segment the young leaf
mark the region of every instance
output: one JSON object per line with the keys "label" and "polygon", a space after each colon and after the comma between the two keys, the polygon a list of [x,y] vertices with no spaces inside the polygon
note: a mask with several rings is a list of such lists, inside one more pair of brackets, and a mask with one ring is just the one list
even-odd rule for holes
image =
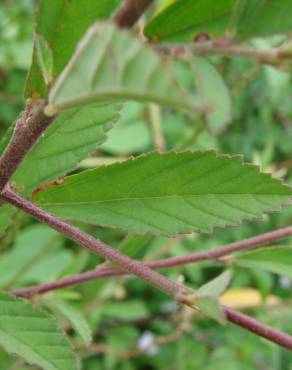
{"label": "young leaf", "polygon": [[69,343],[65,337],[60,331],[47,313],[40,311],[24,300],[0,293],[0,343],[7,352],[16,354],[22,357],[29,363],[40,367],[47,370],[75,370],[79,369],[75,355]]}
{"label": "young leaf", "polygon": [[84,172],[80,174],[68,177],[62,185],[47,188],[36,195],[35,199],[43,208],[67,220],[73,220],[129,230],[133,232],[142,233],[174,235],[178,233],[189,233],[195,231],[209,232],[214,226],[238,225],[243,219],[250,219],[261,215],[265,212],[277,209],[291,199],[292,190],[267,174],[261,174],[256,166],[243,164],[240,156],[232,156],[218,155],[212,151],[205,152],[189,152],[160,154],[155,152],[138,158]]}
{"label": "young leaf", "polygon": [[53,78],[53,55],[52,50],[45,39],[41,36],[36,36],[35,45],[36,43],[36,54],[38,61],[39,66],[44,80],[45,84],[48,85],[52,82]]}
{"label": "young leaf", "polygon": [[278,246],[272,247],[258,249],[254,251],[249,252],[238,255],[234,262],[234,264],[238,266],[245,267],[253,269],[260,269],[272,272],[280,275],[284,275],[292,278],[292,248],[289,246]]}
{"label": "young leaf", "polygon": [[222,307],[219,302],[217,297],[207,296],[200,296],[202,297],[197,297],[196,303],[197,305],[200,309],[202,313],[208,317],[213,319],[220,323],[221,325],[225,325],[226,323],[226,318],[223,310]]}
{"label": "young leaf", "polygon": [[33,61],[26,85],[25,92],[26,97],[30,97],[34,93],[38,93],[45,97],[46,91],[46,86],[40,72],[40,68],[37,45],[39,37],[48,45],[50,45],[50,50],[51,56],[54,62],[54,69],[53,73],[54,77],[58,76],[69,60],[78,42],[90,25],[98,19],[107,19],[120,4],[122,0],[92,0],[80,1],[50,0],[49,2],[45,0],[39,0],[35,18],[35,36],[36,34],[33,56]]}
{"label": "young leaf", "polygon": [[211,111],[206,113],[206,120],[210,131],[215,135],[221,132],[230,121],[231,119],[231,102],[228,90],[223,79],[212,64],[203,58],[192,58],[191,62],[193,67],[195,79],[196,79],[199,96],[203,102],[210,103],[212,107]]}
{"label": "young leaf", "polygon": [[143,101],[151,101],[176,107],[181,107],[193,111],[198,108],[196,102],[191,102],[177,84],[171,70],[170,65],[166,65],[157,53],[132,36],[128,32],[119,30],[111,24],[99,23],[91,27],[80,43],[75,53],[51,90],[49,96],[49,103],[60,110],[96,101],[103,101],[107,99],[125,99]]}
{"label": "young leaf", "polygon": [[220,304],[218,299],[225,291],[230,283],[232,276],[231,271],[227,270],[217,277],[204,285],[196,292],[196,303],[201,310],[205,315],[214,319],[218,321],[219,323],[224,324],[226,323],[226,319],[221,305]]}
{"label": "young leaf", "polygon": [[205,0],[185,0],[174,2],[151,20],[146,26],[144,30],[145,35],[150,38],[156,38],[160,41],[191,41],[201,32],[208,33],[211,37],[221,35],[225,32],[229,22],[229,17],[235,0],[225,0],[221,1]]}
{"label": "young leaf", "polygon": [[205,296],[218,297],[224,293],[231,281],[232,275],[231,271],[227,270],[217,277],[209,282],[205,284],[201,287],[199,289],[197,292],[197,296],[201,296],[201,297]]}
{"label": "young leaf", "polygon": [[84,317],[81,313],[71,306],[62,301],[58,300],[43,300],[41,301],[51,309],[57,313],[59,313],[67,319],[72,325],[76,331],[81,337],[85,344],[89,344],[92,340],[92,334],[89,325]]}
{"label": "young leaf", "polygon": [[88,153],[91,149],[95,148],[105,140],[105,136],[107,131],[118,118],[119,105],[115,104],[98,104],[84,108],[74,109],[65,112],[60,115],[36,145],[19,168],[13,178],[13,181],[19,186],[23,187],[27,195],[39,185],[56,179],[64,175],[75,168],[78,162],[86,157]]}

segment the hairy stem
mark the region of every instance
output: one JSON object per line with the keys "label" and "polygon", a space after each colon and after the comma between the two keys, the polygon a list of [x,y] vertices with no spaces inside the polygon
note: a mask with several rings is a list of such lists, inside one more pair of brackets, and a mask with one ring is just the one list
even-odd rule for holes
{"label": "hairy stem", "polygon": [[138,276],[144,280],[166,292],[171,295],[175,296],[178,294],[186,294],[190,293],[190,290],[179,284],[170,280],[162,275],[153,270],[149,267],[124,255],[117,250],[113,249],[102,242],[83,232],[74,226],[63,221],[48,213],[29,201],[24,199],[14,192],[8,189],[5,189],[2,196],[6,201],[22,210],[51,227],[92,251],[102,256],[115,264],[123,270]]}
{"label": "hairy stem", "polygon": [[121,7],[115,15],[113,19],[114,21],[119,27],[124,28],[129,28],[133,26],[140,17],[146,10],[151,4],[154,0],[125,0],[125,1]]}
{"label": "hairy stem", "polygon": [[22,162],[33,146],[38,140],[42,134],[53,121],[54,117],[47,117],[43,111],[45,104],[44,100],[36,100],[28,105],[26,109],[22,113],[16,122],[13,136],[9,145],[0,159],[0,193],[1,193],[18,167]]}
{"label": "hairy stem", "polygon": [[269,49],[258,49],[251,47],[239,46],[232,44],[220,44],[219,40],[212,40],[214,41],[198,42],[191,44],[167,44],[159,45],[156,47],[158,51],[164,54],[179,58],[185,57],[187,49],[195,55],[205,56],[212,55],[219,55],[231,57],[239,57],[254,60],[260,63],[260,64],[277,65],[287,62],[291,62],[292,58],[292,53],[283,47],[277,47]]}
{"label": "hairy stem", "polygon": [[[185,256],[173,257],[145,263],[148,267],[154,269],[171,267],[208,260],[211,261],[215,261],[222,257],[227,256],[237,251],[255,248],[276,240],[282,239],[292,235],[292,227],[288,227],[269,232],[237,242],[236,242],[207,251],[198,252]],[[73,276],[43,284],[21,289],[13,292],[16,295],[26,297],[32,296],[36,294],[42,294],[54,290],[79,284],[85,282],[101,278],[121,275],[126,274],[126,272],[117,268],[103,267],[99,267],[93,270]]]}
{"label": "hairy stem", "polygon": [[232,322],[237,325],[254,333],[257,335],[265,338],[276,343],[285,348],[292,350],[292,337],[285,333],[278,330],[265,325],[254,319],[244,314],[232,309],[227,307],[223,307],[226,316],[228,321]]}

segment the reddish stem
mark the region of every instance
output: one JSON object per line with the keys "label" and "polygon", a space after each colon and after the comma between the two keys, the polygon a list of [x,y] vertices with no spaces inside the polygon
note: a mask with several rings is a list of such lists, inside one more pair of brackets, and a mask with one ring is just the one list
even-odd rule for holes
{"label": "reddish stem", "polygon": [[110,247],[104,243],[83,232],[77,228],[50,214],[40,208],[36,205],[20,196],[9,189],[5,189],[2,194],[2,197],[9,203],[24,211],[42,222],[46,224],[95,253],[100,255],[119,266],[121,269],[138,276],[149,283],[174,296],[179,293],[183,294],[189,292],[189,290],[183,286],[173,281],[158,273],[142,263],[132,259],[116,250]]}
{"label": "reddish stem", "polygon": [[[216,260],[219,258],[241,250],[254,248],[273,241],[285,238],[292,235],[292,227],[287,227],[266,233],[221,247],[207,251],[198,252],[185,256],[174,257],[146,263],[144,264],[153,269],[163,268],[176,266],[203,261],[208,260]],[[125,271],[115,268],[102,267],[84,273],[51,282],[21,289],[13,292],[15,295],[27,297],[37,294],[47,293],[46,292],[71,286],[96,279],[126,274]]]}
{"label": "reddish stem", "polygon": [[285,333],[278,330],[265,325],[250,317],[240,312],[234,310],[230,308],[224,306],[224,311],[226,316],[229,321],[237,325],[254,333],[259,336],[263,337],[278,344],[283,347],[292,350],[292,337]]}

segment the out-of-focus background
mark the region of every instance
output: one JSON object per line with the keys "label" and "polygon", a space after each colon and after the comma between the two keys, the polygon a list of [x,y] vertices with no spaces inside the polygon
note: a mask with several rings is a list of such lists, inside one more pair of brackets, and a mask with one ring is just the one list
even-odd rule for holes
{"label": "out-of-focus background", "polygon": [[[51,293],[44,297],[49,303],[52,297],[65,307],[75,309],[84,316],[93,334],[93,341],[86,346],[68,319],[57,310],[59,325],[68,332],[83,361],[83,370],[194,370],[198,369],[215,370],[249,370],[253,369],[266,370],[276,369],[292,370],[292,356],[290,352],[231,325],[224,328],[215,322],[199,316],[183,307],[179,307],[168,297],[136,278],[120,277],[94,281],[72,288]],[[261,165],[262,169],[284,179],[286,183],[292,184],[292,97],[291,70],[283,70],[268,66],[261,66],[248,60],[214,57],[210,59],[222,76],[231,93],[232,101],[232,122],[227,126],[215,131],[208,126],[203,118],[192,120],[182,113],[150,104],[128,103],[122,112],[121,119],[109,133],[107,141],[80,164],[80,170],[108,163],[152,150],[215,149],[222,153],[243,154],[246,161]],[[101,260],[81,249],[55,232],[22,214],[18,214],[14,225],[0,240],[0,289],[5,290],[45,282],[94,268]],[[32,45],[34,0],[1,0],[0,5],[0,139],[24,106],[23,89],[31,59]],[[267,216],[263,219],[244,223],[241,227],[215,231],[210,235],[191,235],[172,239],[164,237],[127,236],[124,232],[83,226],[86,230],[115,247],[123,243],[130,248],[139,248],[139,257],[148,260],[181,255],[222,245],[277,228],[292,225],[292,207],[287,207],[282,212]],[[238,267],[234,271],[234,277],[231,289],[224,295],[224,302],[239,309],[243,309],[267,323],[292,333],[292,280],[287,276],[276,275],[264,270]],[[182,281],[193,287],[197,287],[221,272],[222,267],[213,263],[199,263],[162,271],[172,279]],[[21,360],[8,356],[0,349],[0,370],[30,369]],[[183,62],[177,62],[177,73],[184,85],[192,89],[192,70]],[[277,37],[266,40],[256,40],[254,45],[272,45],[278,42]],[[167,0],[158,2],[158,7],[167,4]],[[83,337],[87,332],[87,326],[83,323]],[[290,244],[292,240],[285,240],[282,244]]]}

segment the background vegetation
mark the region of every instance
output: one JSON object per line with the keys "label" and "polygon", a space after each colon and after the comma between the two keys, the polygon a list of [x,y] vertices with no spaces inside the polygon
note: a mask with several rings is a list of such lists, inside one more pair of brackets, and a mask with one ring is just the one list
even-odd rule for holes
{"label": "background vegetation", "polygon": [[[183,307],[179,307],[169,298],[138,279],[130,277],[120,277],[94,281],[48,294],[41,298],[50,310],[57,313],[58,323],[69,335],[82,358],[84,370],[152,370],[193,370],[197,369],[216,370],[275,369],[292,370],[292,356],[290,352],[230,324],[226,328]],[[160,107],[154,104],[126,103],[119,120],[108,134],[108,140],[81,163],[77,171],[98,166],[154,150],[215,149],[222,153],[243,154],[246,161],[261,165],[262,169],[284,179],[287,184],[292,183],[292,107],[291,103],[292,91],[290,67],[280,68],[264,65],[245,59],[213,56],[209,59],[223,78],[232,98],[230,124],[215,128],[202,117],[192,120],[180,111]],[[48,227],[35,222],[29,217],[19,213],[14,224],[1,239],[0,288],[6,290],[49,281],[94,268],[101,260],[78,247]],[[34,2],[30,0],[3,0],[0,4],[0,134],[2,136],[24,106],[23,87],[31,59]],[[112,246],[119,246],[121,242],[136,250],[139,245],[138,257],[148,260],[181,255],[222,245],[280,227],[291,225],[292,207],[287,207],[279,214],[273,214],[233,229],[216,229],[212,235],[194,234],[175,238],[130,236],[124,232],[105,228],[81,226]],[[277,275],[263,269],[236,267],[231,289],[224,296],[225,302],[234,307],[249,310],[255,317],[292,334],[291,288],[292,266],[289,274]],[[223,269],[222,265],[206,262],[162,271],[175,280],[183,280],[191,286],[198,287],[208,280],[218,275]],[[0,370],[34,368],[0,350]],[[183,84],[192,92],[192,72],[185,62],[176,61],[176,72]],[[277,45],[281,40],[280,36],[253,40],[253,47]],[[157,1],[157,7],[165,5],[168,1]],[[87,345],[91,332],[94,340]],[[157,10],[153,8],[148,12],[147,17]],[[291,245],[292,240],[288,239],[283,244]],[[78,330],[73,329],[78,321]]]}

